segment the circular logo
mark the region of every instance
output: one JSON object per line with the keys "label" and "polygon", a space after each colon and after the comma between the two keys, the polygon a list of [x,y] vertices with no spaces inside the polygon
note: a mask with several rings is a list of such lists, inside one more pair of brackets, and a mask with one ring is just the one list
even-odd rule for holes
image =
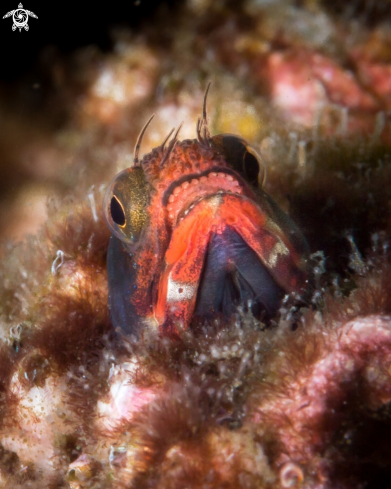
{"label": "circular logo", "polygon": [[28,21],[28,15],[26,11],[26,10],[18,8],[14,11],[13,15],[13,19],[15,27],[20,29],[25,27],[27,25]]}

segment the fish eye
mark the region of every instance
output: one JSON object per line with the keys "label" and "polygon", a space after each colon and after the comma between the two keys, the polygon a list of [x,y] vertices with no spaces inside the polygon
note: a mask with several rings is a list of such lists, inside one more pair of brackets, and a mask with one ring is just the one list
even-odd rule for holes
{"label": "fish eye", "polygon": [[257,185],[260,168],[259,162],[255,155],[247,150],[243,157],[243,170],[245,174],[248,181],[253,185]]}
{"label": "fish eye", "polygon": [[229,134],[219,134],[211,138],[211,144],[223,154],[228,164],[241,175],[251,184],[257,186],[262,187],[265,179],[265,167],[260,154],[254,147],[241,137]]}
{"label": "fish eye", "polygon": [[110,184],[107,190],[103,203],[104,216],[112,234],[125,243],[129,245],[134,245],[138,243],[140,239],[148,219],[147,209],[149,205],[150,189],[143,171],[142,167],[135,167],[124,170],[117,175]]}
{"label": "fish eye", "polygon": [[265,182],[266,178],[266,168],[263,159],[261,155],[252,145],[247,143],[245,146],[245,153],[243,159],[243,171],[247,179],[251,184],[262,188]]}
{"label": "fish eye", "polygon": [[126,221],[124,210],[122,205],[119,200],[116,196],[111,197],[110,206],[110,212],[112,219],[117,225],[121,226],[121,227],[125,225]]}

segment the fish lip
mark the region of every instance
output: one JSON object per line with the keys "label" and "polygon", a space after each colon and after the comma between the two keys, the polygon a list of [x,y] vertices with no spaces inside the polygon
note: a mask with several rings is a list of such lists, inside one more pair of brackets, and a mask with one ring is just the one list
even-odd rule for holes
{"label": "fish lip", "polygon": [[[167,210],[170,222],[170,228],[172,229],[176,227],[198,203],[207,198],[219,195],[227,194],[236,195],[242,195],[247,197],[254,201],[257,201],[255,193],[251,186],[233,170],[226,167],[214,166],[203,172],[190,174],[185,175],[171,184],[164,194],[163,200],[164,206]],[[194,179],[200,183],[200,191],[201,195],[198,199],[195,194],[194,200],[190,200],[186,203],[182,203],[183,207],[175,211],[174,215],[170,209],[170,196],[174,194],[176,188],[180,188],[184,182],[188,182],[192,184]],[[212,189],[203,188],[200,179],[204,177],[208,178],[211,174],[214,178],[222,176],[220,189],[219,184]],[[228,184],[231,188],[227,188],[227,177],[231,177],[232,185]],[[209,184],[205,183],[206,187]]]}
{"label": "fish lip", "polygon": [[206,176],[213,172],[218,173],[224,173],[233,177],[238,181],[243,190],[246,189],[247,192],[249,188],[248,183],[234,170],[228,167],[214,166],[200,173],[195,173],[187,174],[171,183],[165,191],[163,195],[162,202],[163,206],[166,207],[168,203],[168,200],[175,188],[183,184],[184,182],[193,180],[194,179],[199,179],[204,176]]}
{"label": "fish lip", "polygon": [[190,203],[187,207],[183,208],[178,214],[175,223],[173,227],[176,227],[181,224],[181,222],[189,216],[201,202],[217,197],[217,196],[222,197],[225,195],[234,195],[238,197],[245,197],[243,194],[237,193],[227,190],[219,190],[221,191],[214,192],[203,196]]}

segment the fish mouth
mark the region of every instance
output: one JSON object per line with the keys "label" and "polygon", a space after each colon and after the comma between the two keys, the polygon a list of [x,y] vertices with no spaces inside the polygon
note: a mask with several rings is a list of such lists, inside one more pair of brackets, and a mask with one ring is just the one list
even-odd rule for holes
{"label": "fish mouth", "polygon": [[174,227],[185,218],[188,213],[203,199],[218,194],[229,193],[241,195],[248,192],[240,178],[233,174],[228,169],[214,168],[199,174],[189,175],[178,181],[168,189],[162,202],[166,206],[168,220],[171,226]]}
{"label": "fish mouth", "polygon": [[228,226],[220,235],[216,233],[211,236],[204,259],[204,265],[200,279],[195,308],[193,315],[196,318],[211,318],[218,314],[227,317],[232,316],[240,306],[249,311],[258,319],[267,320],[277,313],[285,293],[284,289],[277,284],[270,273],[253,250],[236,231]]}
{"label": "fish mouth", "polygon": [[[270,317],[277,312],[284,294],[305,286],[307,276],[300,263],[300,258],[283,231],[257,203],[239,192],[232,192],[232,186],[229,190],[221,191],[221,185],[217,192],[199,197],[188,206],[182,205],[174,217],[175,221],[169,245],[166,251],[163,269],[159,282],[154,307],[154,314],[163,333],[176,335],[181,330],[189,325],[195,316],[210,317],[216,314],[230,315],[236,311],[238,305],[248,306],[258,318]],[[213,186],[219,178],[222,182],[225,177],[212,175]],[[233,180],[228,179],[228,185],[232,185]]]}

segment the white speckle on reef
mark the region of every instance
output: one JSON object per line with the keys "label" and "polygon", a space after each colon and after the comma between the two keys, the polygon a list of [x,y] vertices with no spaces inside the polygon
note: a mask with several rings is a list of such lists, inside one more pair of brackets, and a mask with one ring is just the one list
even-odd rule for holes
{"label": "white speckle on reef", "polygon": [[109,392],[103,399],[98,401],[97,406],[96,423],[98,430],[108,434],[114,430],[125,421],[130,422],[136,412],[137,412],[146,404],[151,402],[156,396],[156,389],[135,386],[135,382],[137,375],[138,366],[137,362],[125,362],[127,363],[110,368],[109,383],[110,387]]}
{"label": "white speckle on reef", "polygon": [[[74,417],[67,407],[67,376],[61,377],[51,376],[46,379],[42,387],[34,386],[31,381],[26,378],[26,372],[15,372],[11,382],[11,391],[18,400],[15,410],[14,425],[14,430],[8,431],[2,437],[2,445],[7,449],[17,454],[22,464],[29,465],[33,463],[36,469],[46,471],[46,475],[54,475],[58,462],[57,457],[56,442],[60,436],[72,431],[72,421]],[[22,373],[23,381],[19,378]]]}
{"label": "white speckle on reef", "polygon": [[64,261],[64,253],[62,250],[58,250],[56,254],[56,257],[53,262],[51,268],[51,274],[54,276],[62,265],[63,265]]}
{"label": "white speckle on reef", "polygon": [[91,190],[88,194],[88,197],[90,204],[93,218],[94,222],[98,222],[98,218],[96,210],[96,205],[95,200],[93,186]]}

